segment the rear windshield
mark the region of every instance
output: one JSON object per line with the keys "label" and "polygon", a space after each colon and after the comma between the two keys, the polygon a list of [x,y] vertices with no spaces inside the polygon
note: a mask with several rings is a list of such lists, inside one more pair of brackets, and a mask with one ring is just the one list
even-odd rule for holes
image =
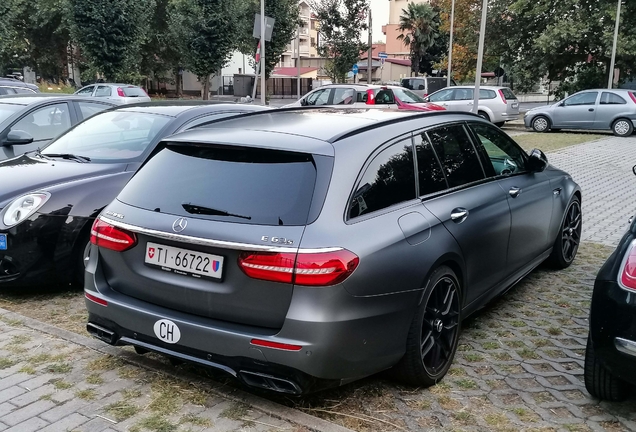
{"label": "rear windshield", "polygon": [[392,90],[396,97],[401,101],[405,103],[423,103],[426,101],[419,96],[408,90],[398,89],[397,88]]}
{"label": "rear windshield", "polygon": [[507,100],[512,99],[517,99],[517,98],[512,91],[508,88],[503,88],[501,90],[504,96]]}
{"label": "rear windshield", "polygon": [[128,97],[143,97],[147,96],[143,89],[142,89],[138,87],[124,87],[123,90],[125,96]]}
{"label": "rear windshield", "polygon": [[264,225],[306,225],[316,182],[316,169],[311,154],[240,147],[204,146],[170,144],[150,160],[131,180],[117,198],[127,204],[142,208],[176,215],[237,223]]}

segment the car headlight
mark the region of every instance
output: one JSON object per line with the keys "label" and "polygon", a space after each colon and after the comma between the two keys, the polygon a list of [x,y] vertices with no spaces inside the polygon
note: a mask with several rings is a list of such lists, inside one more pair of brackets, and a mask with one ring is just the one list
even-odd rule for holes
{"label": "car headlight", "polygon": [[13,201],[5,208],[3,216],[3,222],[5,226],[10,227],[14,226],[20,223],[37,211],[50,197],[50,193],[46,192],[38,192],[36,193],[31,193],[21,196]]}

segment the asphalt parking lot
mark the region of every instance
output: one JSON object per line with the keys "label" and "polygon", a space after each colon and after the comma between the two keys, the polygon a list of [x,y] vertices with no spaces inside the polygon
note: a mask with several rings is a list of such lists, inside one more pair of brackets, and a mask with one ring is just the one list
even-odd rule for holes
{"label": "asphalt parking lot", "polygon": [[[539,268],[499,300],[465,323],[455,361],[446,379],[431,389],[418,389],[399,385],[386,372],[340,388],[300,399],[266,396],[269,400],[350,429],[362,431],[423,430],[504,431],[636,431],[636,396],[623,403],[600,403],[588,395],[582,382],[583,364],[590,296],[596,272],[618,241],[636,207],[632,186],[636,181],[630,167],[636,163],[636,138],[610,138],[562,149],[548,154],[551,164],[569,171],[583,189],[584,241],[574,265],[562,272]],[[187,431],[220,431],[329,430],[329,424],[310,425],[309,415],[296,422],[255,408],[261,398],[246,402],[230,398],[238,390],[229,383],[208,378],[202,371],[186,366],[151,369],[132,362],[131,351],[113,350],[114,358],[72,341],[72,337],[53,336],[26,325],[14,317],[0,314],[0,431],[72,430],[85,431]],[[85,317],[82,292],[64,290],[58,293],[18,292],[0,293],[0,307],[82,334]],[[59,412],[65,412],[68,424],[60,422]]]}

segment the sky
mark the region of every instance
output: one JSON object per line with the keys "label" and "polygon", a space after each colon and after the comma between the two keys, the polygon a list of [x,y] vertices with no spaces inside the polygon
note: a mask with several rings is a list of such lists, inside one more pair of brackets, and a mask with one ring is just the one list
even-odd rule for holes
{"label": "sky", "polygon": [[385,37],[382,32],[382,26],[388,23],[389,8],[390,4],[389,0],[370,0],[372,9],[373,42],[380,40],[384,41]]}

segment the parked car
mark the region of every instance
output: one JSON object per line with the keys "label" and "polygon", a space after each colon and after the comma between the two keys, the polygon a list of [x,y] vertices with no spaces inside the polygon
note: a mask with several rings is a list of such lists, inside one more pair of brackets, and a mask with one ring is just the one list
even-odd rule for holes
{"label": "parked car", "polygon": [[368,108],[375,105],[385,108],[425,111],[443,110],[444,108],[438,105],[430,103],[410,91],[398,86],[357,84],[334,84],[321,87],[309,93],[294,103],[286,105],[284,108],[306,106],[345,106],[363,108]]}
{"label": "parked car", "polygon": [[61,282],[83,281],[84,259],[88,249],[90,228],[97,214],[116,197],[118,193],[151,153],[160,139],[173,133],[193,128],[199,125],[248,112],[267,109],[257,105],[181,103],[163,103],[159,102],[128,106],[100,113],[75,127],[42,150],[23,155],[0,163],[0,287],[18,285],[40,284],[44,281]]}
{"label": "parked car", "polygon": [[0,78],[0,96],[8,95],[23,94],[27,94],[40,93],[39,89],[36,85],[25,83],[19,80],[10,78]]}
{"label": "parked car", "polygon": [[617,136],[623,137],[632,136],[636,122],[636,91],[624,89],[594,89],[578,92],[563,100],[549,106],[535,108],[528,111],[524,118],[525,128],[531,128],[537,132],[556,131],[564,129],[610,130]]}
{"label": "parked car", "polygon": [[116,101],[121,104],[149,102],[152,100],[145,91],[145,90],[140,87],[127,84],[99,83],[97,84],[93,84],[83,87],[75,92],[74,94],[80,96],[89,96],[97,98],[102,98]]}
{"label": "parked car", "polygon": [[295,108],[251,115],[176,135],[166,140],[93,224],[85,285],[89,332],[112,345],[134,345],[140,353],[149,350],[223,370],[249,386],[296,394],[347,383],[391,367],[411,386],[430,386],[442,379],[451,364],[457,345],[461,320],[510,287],[546,259],[559,268],[570,266],[576,254],[582,226],[571,218],[580,215],[580,189],[567,173],[548,165],[545,155],[537,149],[528,156],[510,137],[476,115],[459,113],[386,110]]}
{"label": "parked car", "polygon": [[52,140],[83,120],[99,112],[117,105],[113,101],[86,99],[69,95],[55,95],[34,94],[30,95],[0,96],[0,161],[43,147]]}
{"label": "parked car", "polygon": [[[448,81],[446,77],[410,77],[408,78],[402,78],[401,83],[402,87],[409,89],[421,97],[425,97],[443,88],[447,87]],[[451,87],[456,85],[455,81],[451,79]]]}
{"label": "parked car", "polygon": [[[519,104],[517,98],[511,90],[506,87],[490,86],[480,86],[480,97],[479,101],[478,114],[485,119],[500,127],[506,122],[518,119],[519,115]],[[447,110],[456,111],[472,112],[474,105],[474,86],[459,86],[451,88],[447,88],[437,91],[424,99],[442,106]]]}
{"label": "parked car", "polygon": [[595,281],[590,311],[588,340],[586,350],[584,374],[585,386],[591,395],[603,400],[618,401],[626,399],[636,382],[636,303],[635,299],[636,289],[636,221],[632,219],[632,223],[615,250],[607,260],[598,273]]}

